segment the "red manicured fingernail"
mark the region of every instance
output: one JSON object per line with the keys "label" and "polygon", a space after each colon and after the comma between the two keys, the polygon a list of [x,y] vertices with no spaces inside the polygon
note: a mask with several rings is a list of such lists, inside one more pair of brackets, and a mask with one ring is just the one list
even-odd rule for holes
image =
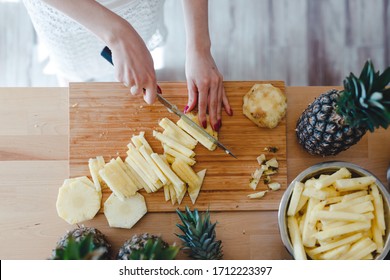
{"label": "red manicured fingernail", "polygon": [[203,128],[207,128],[207,121],[203,121],[202,124]]}
{"label": "red manicured fingernail", "polygon": [[146,92],[146,89],[144,87],[143,89],[143,93],[145,96]]}
{"label": "red manicured fingernail", "polygon": [[217,131],[217,133],[220,129],[222,124],[221,120],[218,120],[215,126],[214,127],[214,131]]}
{"label": "red manicured fingernail", "polygon": [[162,94],[162,91],[159,85],[157,85],[157,92],[158,94]]}
{"label": "red manicured fingernail", "polygon": [[230,113],[229,116],[233,116],[233,111],[234,110],[230,109]]}
{"label": "red manicured fingernail", "polygon": [[189,107],[188,104],[184,109],[184,114],[186,114]]}

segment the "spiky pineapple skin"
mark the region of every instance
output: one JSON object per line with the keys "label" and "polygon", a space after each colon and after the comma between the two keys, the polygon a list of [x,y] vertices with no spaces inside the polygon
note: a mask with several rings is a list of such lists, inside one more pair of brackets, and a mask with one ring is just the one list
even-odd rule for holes
{"label": "spiky pineapple skin", "polygon": [[91,227],[80,226],[68,232],[61,237],[58,241],[56,247],[52,252],[51,260],[56,258],[56,249],[61,249],[66,247],[68,243],[69,237],[72,236],[76,242],[79,242],[88,235],[91,234],[93,235],[93,243],[95,247],[94,249],[103,248],[105,252],[101,256],[99,259],[106,260],[110,259],[111,248],[111,244],[107,240],[104,234],[99,230],[95,228]]}
{"label": "spiky pineapple skin", "polygon": [[[158,239],[159,238],[158,236],[147,233],[143,233],[141,234],[137,234],[132,237],[132,238],[127,240],[120,248],[117,257],[118,260],[129,260],[131,255],[134,250],[139,250],[143,249],[146,243],[151,239],[154,241]],[[162,244],[164,248],[168,248],[169,244],[162,240]]]}
{"label": "spiky pineapple skin", "polygon": [[344,120],[336,111],[337,101],[340,96],[340,91],[333,89],[317,97],[305,110],[297,121],[296,132],[299,144],[307,151],[313,155],[329,156],[336,155],[341,152],[346,150],[359,141],[367,131],[367,127],[352,127],[346,124]]}

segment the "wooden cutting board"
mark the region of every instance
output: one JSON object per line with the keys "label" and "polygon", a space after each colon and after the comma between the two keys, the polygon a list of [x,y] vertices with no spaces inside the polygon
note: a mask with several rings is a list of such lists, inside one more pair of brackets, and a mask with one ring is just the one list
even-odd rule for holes
{"label": "wooden cutting board", "polygon": [[[277,210],[282,195],[287,186],[286,149],[286,122],[285,118],[275,129],[259,128],[243,115],[242,111],[243,97],[255,83],[270,83],[284,91],[285,87],[282,81],[247,81],[243,82],[225,82],[224,86],[235,116],[230,117],[223,113],[223,122],[218,139],[233,152],[239,159],[235,159],[220,149],[210,152],[198,143],[195,150],[197,163],[194,167],[195,172],[207,168],[207,174],[196,204],[193,206],[188,195],[182,200],[181,208],[187,205],[191,208],[195,207],[200,210],[225,211],[266,210]],[[126,157],[127,146],[133,134],[137,134],[141,131],[145,131],[145,135],[155,152],[162,154],[163,150],[161,144],[152,135],[153,130],[163,131],[157,124],[162,117],[167,117],[176,122],[178,118],[157,101],[152,105],[147,105],[140,96],[131,96],[128,89],[119,83],[70,83],[70,177],[89,175],[88,164],[89,158],[101,155],[108,161],[113,157]],[[273,176],[273,181],[281,183],[282,188],[278,191],[270,191],[261,199],[249,199],[247,195],[255,192],[248,185],[252,173],[258,166],[256,159],[261,153],[265,153],[268,159],[275,156],[279,162],[279,173]],[[187,93],[186,84],[182,82],[162,82],[158,84],[162,89],[164,97],[181,108],[185,107],[187,100]],[[172,206],[171,202],[165,202],[163,191],[161,188],[157,193],[148,194],[142,190],[141,192],[145,197],[149,212],[165,212],[174,211],[178,208],[177,204]],[[264,147],[277,146],[280,150],[275,154],[264,152]],[[266,184],[260,182],[256,191],[267,190]],[[109,196],[111,190],[104,190],[103,195],[103,201]]]}

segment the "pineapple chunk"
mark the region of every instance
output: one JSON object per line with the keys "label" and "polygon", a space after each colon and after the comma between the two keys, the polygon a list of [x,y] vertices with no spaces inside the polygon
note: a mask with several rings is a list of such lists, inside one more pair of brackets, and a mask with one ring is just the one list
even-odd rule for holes
{"label": "pineapple chunk", "polygon": [[106,164],[104,168],[99,171],[100,175],[112,191],[114,193],[121,199],[123,200],[127,197],[134,195],[137,192],[138,188],[128,175],[123,170],[115,159],[113,159],[108,163]]}
{"label": "pineapple chunk", "polygon": [[253,199],[260,198],[264,197],[264,195],[269,191],[267,190],[263,191],[261,191],[256,193],[250,194],[247,196],[251,199]]}
{"label": "pineapple chunk", "polygon": [[257,157],[257,161],[260,166],[266,162],[266,156],[263,154],[261,154],[261,155]]}
{"label": "pineapple chunk", "polygon": [[271,159],[265,162],[265,164],[268,168],[277,169],[278,169],[279,166],[277,161],[276,158],[271,158]]}
{"label": "pineapple chunk", "polygon": [[254,190],[256,189],[262,175],[265,170],[265,168],[263,164],[260,168],[256,169],[254,173],[253,172],[252,177],[248,186]]}
{"label": "pineapple chunk", "polygon": [[96,215],[100,208],[101,198],[101,193],[96,190],[92,182],[89,180],[90,184],[85,183],[85,178],[81,177],[65,180],[63,185],[60,187],[57,199],[56,206],[57,212],[59,217],[60,217],[70,224],[74,224],[89,220],[93,218]]}
{"label": "pineapple chunk", "polygon": [[125,172],[135,184],[138,190],[142,189],[143,187],[143,186],[140,182],[138,178],[135,176],[133,171],[129,165],[124,163],[120,157],[118,157],[117,156],[116,161]]}
{"label": "pineapple chunk", "polygon": [[113,192],[104,204],[104,213],[106,217],[110,227],[123,228],[131,229],[147,212],[147,208],[144,197],[138,193],[123,200],[119,199]]}
{"label": "pineapple chunk", "polygon": [[268,188],[272,190],[272,191],[276,191],[280,189],[281,187],[280,183],[276,182],[275,182],[268,184]]}
{"label": "pineapple chunk", "polygon": [[198,172],[197,175],[199,178],[199,183],[197,188],[195,188],[189,187],[188,190],[189,195],[193,204],[195,204],[196,200],[198,196],[202,185],[206,174],[207,169],[205,169]]}

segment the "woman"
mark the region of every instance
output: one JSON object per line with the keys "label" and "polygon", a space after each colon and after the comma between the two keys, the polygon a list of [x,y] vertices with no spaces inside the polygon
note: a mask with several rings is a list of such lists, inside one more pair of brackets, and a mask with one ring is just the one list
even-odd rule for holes
{"label": "woman", "polygon": [[[164,29],[161,24],[163,8],[163,0],[151,0],[147,1],[137,0],[66,0],[46,0],[42,1],[24,0],[38,34],[47,46],[52,60],[59,70],[61,76],[68,80],[79,81],[94,80],[98,79],[110,72],[108,63],[104,62],[98,54],[106,44],[112,52],[112,57],[116,79],[130,88],[130,92],[135,95],[144,91],[144,100],[151,105],[155,100],[157,88],[156,76],[151,55],[149,51],[162,42],[164,37]],[[187,55],[185,64],[188,92],[188,102],[183,111],[187,112],[192,111],[198,103],[199,122],[206,128],[206,112],[208,112],[211,124],[217,132],[222,125],[221,112],[223,106],[228,115],[233,115],[223,85],[223,78],[217,68],[210,51],[211,45],[208,27],[208,0],[183,0],[187,43],[186,49]]]}

